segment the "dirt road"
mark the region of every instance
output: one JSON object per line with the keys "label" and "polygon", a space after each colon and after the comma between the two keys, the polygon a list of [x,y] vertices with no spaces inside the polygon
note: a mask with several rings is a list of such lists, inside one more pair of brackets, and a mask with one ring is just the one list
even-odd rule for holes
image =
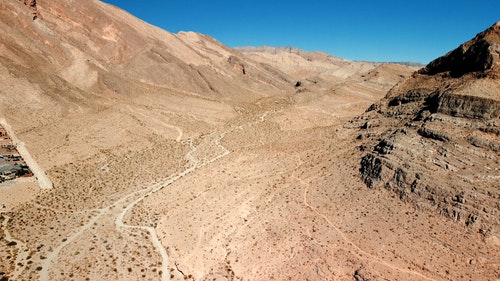
{"label": "dirt road", "polygon": [[149,234],[147,238],[154,247],[161,258],[161,280],[166,281],[170,280],[169,266],[169,258],[165,247],[162,245],[154,227],[148,226],[133,225],[124,222],[126,215],[139,203],[147,197],[160,190],[174,183],[200,168],[211,164],[230,153],[220,142],[228,134],[236,130],[243,130],[256,124],[263,122],[270,112],[265,112],[256,120],[243,125],[231,127],[229,130],[222,132],[215,132],[203,138],[199,144],[194,146],[192,140],[188,140],[191,145],[191,150],[186,153],[185,158],[190,164],[186,169],[164,180],[123,196],[112,204],[101,209],[90,218],[87,223],[83,225],[50,252],[47,256],[42,265],[42,269],[40,273],[40,281],[46,281],[51,280],[50,272],[56,263],[62,250],[71,244],[77,241],[94,226],[102,221],[110,218],[114,218],[115,226],[117,233],[122,233],[127,231],[140,230],[147,232]]}

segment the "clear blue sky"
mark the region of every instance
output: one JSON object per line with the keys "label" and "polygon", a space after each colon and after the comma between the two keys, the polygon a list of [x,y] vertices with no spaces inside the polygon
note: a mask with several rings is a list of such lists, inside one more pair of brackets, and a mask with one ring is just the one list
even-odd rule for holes
{"label": "clear blue sky", "polygon": [[500,0],[335,0],[293,0],[285,1],[263,0],[228,1],[216,0],[171,0],[167,1],[149,0],[104,0],[125,10],[147,22],[174,33],[181,31],[194,31],[209,35],[230,47],[241,46],[293,46],[310,51],[323,51],[335,56],[353,60],[382,61],[409,61],[426,63],[465,42],[500,19]]}

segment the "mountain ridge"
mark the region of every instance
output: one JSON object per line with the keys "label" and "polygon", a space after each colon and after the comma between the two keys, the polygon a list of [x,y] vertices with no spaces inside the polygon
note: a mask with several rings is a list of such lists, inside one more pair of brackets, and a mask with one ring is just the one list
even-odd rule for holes
{"label": "mountain ridge", "polygon": [[[298,55],[303,54],[315,54],[327,56],[334,58],[342,59],[342,58],[331,55],[325,52],[320,51],[316,51],[312,52],[303,50],[299,48],[292,46],[246,46],[242,47],[234,47],[232,48],[243,53],[248,53],[265,52],[269,53],[276,54],[280,52],[284,52],[293,53]],[[400,62],[396,61],[367,61],[353,60],[353,62],[369,63],[382,64],[396,64],[413,67],[422,67],[427,66],[421,62],[403,61]]]}

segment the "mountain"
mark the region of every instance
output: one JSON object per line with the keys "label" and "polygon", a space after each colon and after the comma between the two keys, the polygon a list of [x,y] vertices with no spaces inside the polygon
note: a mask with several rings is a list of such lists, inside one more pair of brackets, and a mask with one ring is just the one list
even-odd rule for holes
{"label": "mountain", "polygon": [[428,209],[463,224],[477,232],[486,240],[496,241],[500,234],[498,217],[499,207],[498,203],[500,147],[500,21],[491,27],[447,54],[433,61],[413,75],[409,79],[393,88],[384,99],[373,105],[352,124],[359,124],[358,145],[363,154],[360,164],[361,178],[370,189],[385,188],[406,202],[411,202],[417,209]]}
{"label": "mountain", "polygon": [[[88,1],[77,6],[73,1],[40,2],[34,8],[17,1],[7,1],[1,4],[2,22],[0,69],[3,84],[0,102],[1,111],[45,168],[49,168],[90,157],[101,149],[110,149],[121,146],[133,147],[148,143],[147,135],[152,133],[176,139],[180,136],[178,127],[185,123],[184,137],[195,132],[188,132],[191,127],[209,127],[235,116],[231,105],[232,101],[245,102],[293,89],[293,85],[283,77],[275,75],[273,69],[265,69],[250,61],[245,62],[245,68],[242,74],[241,54],[224,46],[212,38],[194,33],[181,33],[176,35],[149,25],[114,7],[98,1]],[[124,131],[138,132],[133,137]],[[157,120],[178,125],[160,124]],[[109,120],[115,120],[117,124],[109,125]],[[31,15],[36,7],[37,18]],[[65,139],[72,141],[60,142],[56,140]],[[61,146],[67,147],[65,151],[59,150]]]}
{"label": "mountain", "polygon": [[[387,87],[401,81],[404,77],[403,73],[407,72],[409,69],[416,70],[418,68],[410,68],[397,65],[368,62],[361,62],[351,61],[336,57],[320,52],[308,52],[292,47],[272,47],[265,46],[261,47],[241,47],[236,49],[252,59],[266,65],[270,65],[290,75],[295,79],[300,82],[300,86],[307,88],[302,90],[318,91],[335,89],[336,91],[348,93],[355,96],[358,92],[362,92],[366,95],[371,93],[374,100],[378,100],[380,96],[385,94]],[[349,88],[355,85],[360,88],[355,90]]]}
{"label": "mountain", "polygon": [[[149,25],[114,7],[97,1],[89,1],[76,8],[74,2],[56,1],[39,4],[34,8],[15,1],[9,1],[1,4],[2,20],[2,43],[1,70],[4,86],[0,100],[0,110],[28,145],[35,156],[50,155],[50,157],[39,157],[42,165],[48,169],[57,164],[63,164],[86,158],[94,154],[100,149],[108,149],[122,145],[129,146],[149,141],[142,136],[153,133],[176,139],[179,137],[179,127],[185,122],[185,136],[190,136],[189,128],[198,127],[208,128],[235,116],[232,104],[248,102],[278,94],[283,95],[293,90],[297,79],[271,65],[253,61],[240,53],[224,46],[212,38],[192,32],[173,34]],[[123,124],[112,126],[105,124],[111,119],[122,120]],[[123,135],[125,130],[142,132],[134,137]],[[176,127],[157,124],[159,118],[168,123],[176,122]],[[62,144],[54,142],[54,138],[76,140]],[[88,135],[96,135],[96,142],[82,141]],[[58,150],[61,145],[66,146],[70,153]],[[99,139],[103,135],[116,136],[111,142],[106,137]],[[218,112],[215,119],[209,106]],[[36,8],[37,18],[31,15]],[[90,118],[79,118],[85,113]],[[157,112],[151,113],[151,108],[157,108]],[[205,105],[195,105],[201,100]],[[185,115],[187,107],[191,113]]]}
{"label": "mountain", "polygon": [[[348,120],[345,115],[341,115],[338,109],[343,103],[354,104],[360,109],[365,108],[385,95],[390,88],[397,83],[402,81],[419,68],[394,64],[350,61],[320,52],[309,52],[291,47],[265,47],[242,47],[237,49],[247,57],[259,63],[263,66],[271,66],[282,73],[286,73],[295,85],[295,93],[303,93],[294,97],[295,101],[299,103],[302,109],[313,113],[321,109],[331,112],[337,118]],[[344,111],[349,114],[353,111]]]}

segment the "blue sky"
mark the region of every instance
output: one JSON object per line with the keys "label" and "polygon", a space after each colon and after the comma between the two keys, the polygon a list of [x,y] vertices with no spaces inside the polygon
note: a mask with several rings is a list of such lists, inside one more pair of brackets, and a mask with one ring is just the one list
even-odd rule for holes
{"label": "blue sky", "polygon": [[263,0],[228,1],[214,0],[171,0],[167,1],[151,0],[104,0],[121,8],[149,23],[175,33],[182,31],[194,31],[209,35],[230,47],[241,46],[293,46],[310,51],[323,51],[335,56],[353,60],[382,61],[409,61],[427,63],[465,42],[500,19],[500,0],[422,0],[418,1],[404,0],[345,0],[341,1],[331,0],[285,1]]}

